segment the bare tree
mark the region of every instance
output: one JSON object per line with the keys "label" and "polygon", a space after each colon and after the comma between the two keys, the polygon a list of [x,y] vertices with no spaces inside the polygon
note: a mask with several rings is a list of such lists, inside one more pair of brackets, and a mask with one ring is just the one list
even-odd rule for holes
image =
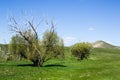
{"label": "bare tree", "polygon": [[[44,34],[43,38],[44,38],[43,40],[39,40],[38,32],[37,31],[33,23],[33,21],[27,20],[26,21],[27,26],[28,24],[28,28],[25,30],[23,30],[19,27],[21,27],[15,19],[13,16],[11,19],[10,17],[10,20],[11,24],[9,25],[11,30],[12,31],[18,34],[20,38],[21,37],[23,40],[23,42],[19,42],[18,44],[13,44],[15,45],[19,45],[19,47],[22,43],[25,46],[23,51],[23,48],[22,50],[20,49],[22,51],[24,52],[21,54],[25,54],[26,58],[32,61],[35,66],[42,66],[44,62],[45,62],[58,55],[60,55],[60,51],[59,49],[64,49],[60,47],[64,47],[62,46],[64,45],[60,45],[60,41],[61,43],[62,44],[63,44],[62,40],[61,42],[60,39],[55,31],[55,27],[53,22],[51,22],[51,26],[50,30],[49,30]],[[60,46],[58,47],[60,48],[55,50],[55,46]],[[55,54],[57,53],[57,50],[59,50],[59,54]],[[61,52],[62,54],[64,53],[62,52]],[[17,41],[19,41],[18,39]]]}

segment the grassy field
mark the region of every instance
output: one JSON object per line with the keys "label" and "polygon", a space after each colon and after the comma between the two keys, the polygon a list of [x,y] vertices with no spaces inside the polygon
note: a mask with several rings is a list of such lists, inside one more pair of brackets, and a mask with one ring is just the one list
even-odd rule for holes
{"label": "grassy field", "polygon": [[32,63],[28,61],[11,61],[5,62],[1,61],[0,64],[0,80],[120,80],[120,50],[104,49],[93,49],[91,53],[90,57],[88,60],[78,61],[73,57],[69,51],[70,50],[65,50],[65,56],[66,56],[65,60],[59,60],[53,59],[55,60],[50,60],[49,62],[45,63],[43,67],[34,67],[30,65]]}

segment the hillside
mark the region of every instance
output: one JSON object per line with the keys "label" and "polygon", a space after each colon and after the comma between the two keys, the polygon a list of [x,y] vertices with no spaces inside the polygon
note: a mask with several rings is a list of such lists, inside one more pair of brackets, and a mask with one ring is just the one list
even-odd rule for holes
{"label": "hillside", "polygon": [[112,45],[104,41],[100,40],[98,41],[97,41],[93,43],[92,44],[94,48],[107,48],[111,49],[112,48],[116,49],[120,49],[120,47]]}

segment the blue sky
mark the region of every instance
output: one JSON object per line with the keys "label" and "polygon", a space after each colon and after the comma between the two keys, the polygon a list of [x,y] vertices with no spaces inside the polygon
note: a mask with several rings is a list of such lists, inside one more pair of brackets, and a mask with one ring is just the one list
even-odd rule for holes
{"label": "blue sky", "polygon": [[[14,35],[14,34],[10,32],[8,24],[9,22],[9,15],[13,15],[18,21],[24,16],[20,13],[24,12],[28,17],[30,16],[34,16],[36,23],[40,21],[42,17],[44,17],[49,21],[52,19],[54,19],[57,25],[56,26],[56,31],[57,31],[59,36],[63,38],[64,40],[65,45],[68,46],[73,44],[77,42],[81,42],[85,41],[89,42],[93,42],[97,40],[103,40],[110,43],[114,45],[120,46],[120,34],[119,36],[120,30],[120,0],[0,0],[0,43],[9,43],[11,36]],[[41,36],[43,32],[41,31],[45,29],[45,25],[44,27],[39,26],[38,30],[40,35]]]}

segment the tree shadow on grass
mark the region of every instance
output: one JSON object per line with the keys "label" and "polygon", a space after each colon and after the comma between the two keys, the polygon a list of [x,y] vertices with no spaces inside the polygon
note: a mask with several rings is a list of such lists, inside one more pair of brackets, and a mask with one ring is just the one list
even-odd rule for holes
{"label": "tree shadow on grass", "polygon": [[[37,67],[39,66],[35,66],[32,64],[0,64],[0,66],[15,66],[26,67],[30,67],[28,66],[33,67]],[[44,67],[67,67],[67,66],[60,64],[49,64],[47,65],[42,66]]]}
{"label": "tree shadow on grass", "polygon": [[38,67],[32,64],[18,64],[17,66],[25,67],[29,66],[34,67]]}
{"label": "tree shadow on grass", "polygon": [[[67,67],[65,65],[55,64],[48,64],[50,65],[41,66],[44,67]],[[33,67],[37,67],[39,66],[35,66],[32,64],[20,64],[16,66],[23,66],[21,67],[29,66]]]}
{"label": "tree shadow on grass", "polygon": [[50,64],[48,65],[43,66],[45,67],[67,67],[67,66],[59,64]]}

